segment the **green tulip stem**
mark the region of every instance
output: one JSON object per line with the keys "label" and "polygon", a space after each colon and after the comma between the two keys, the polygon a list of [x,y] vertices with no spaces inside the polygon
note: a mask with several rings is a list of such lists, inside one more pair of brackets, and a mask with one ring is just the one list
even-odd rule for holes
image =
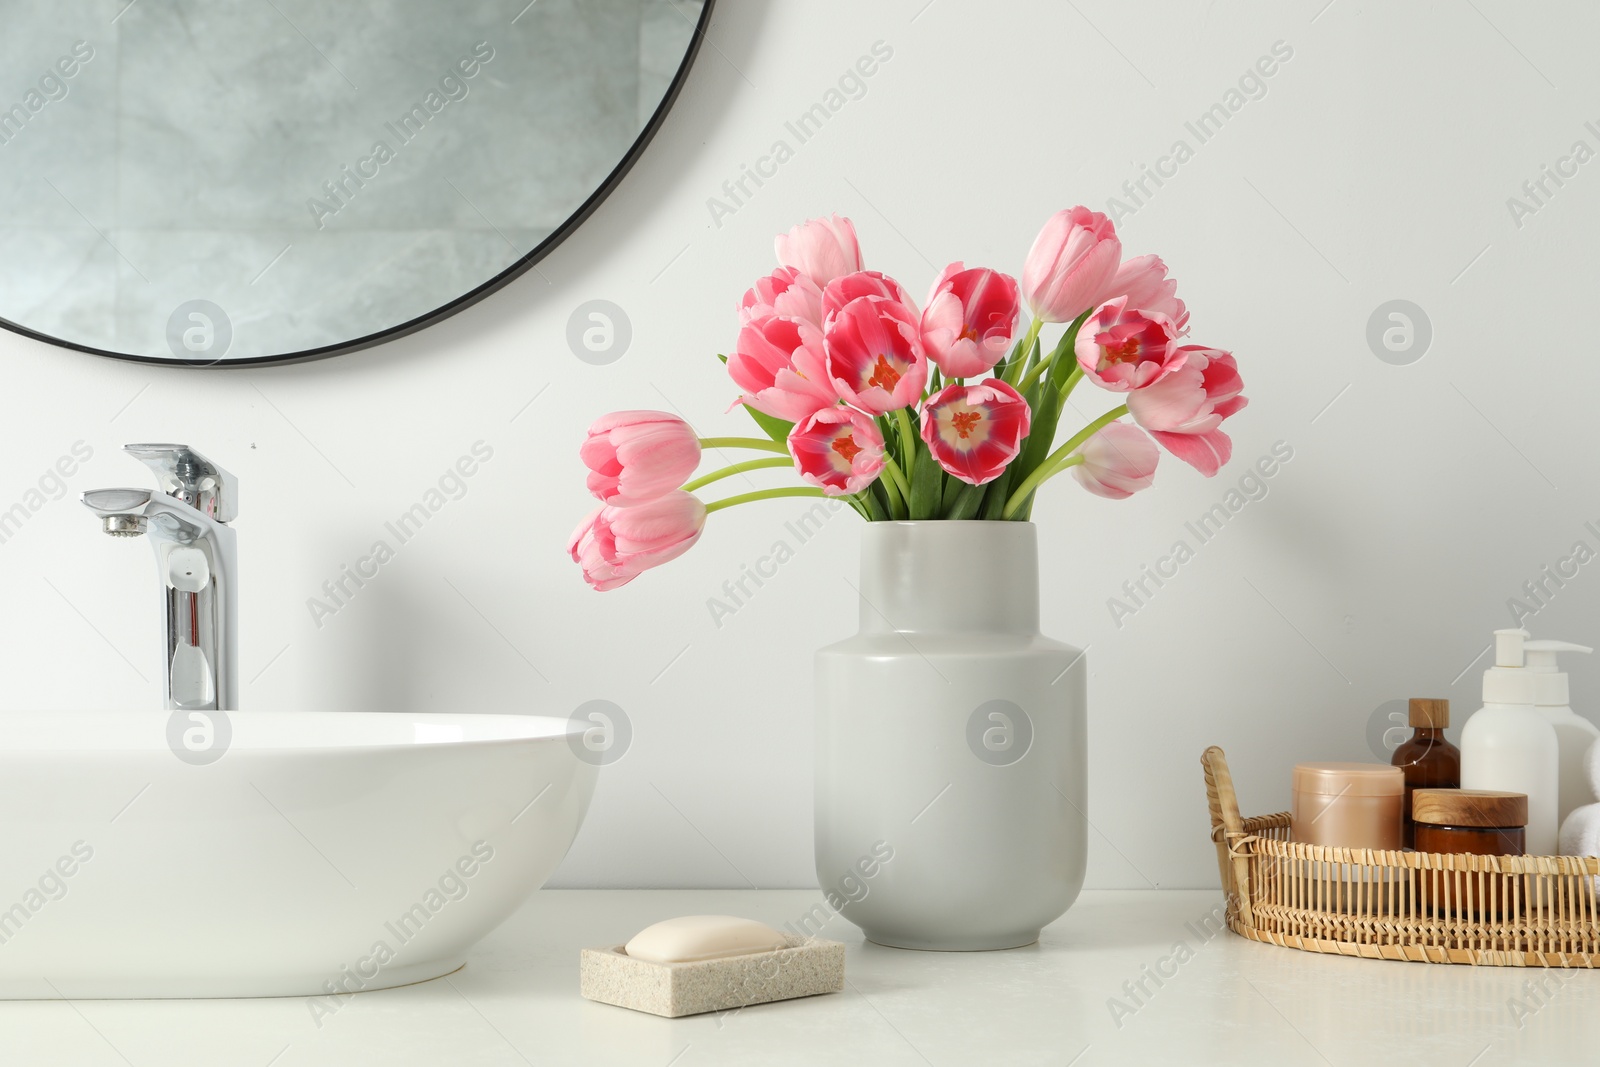
{"label": "green tulip stem", "polygon": [[1072,392],[1085,375],[1081,366],[1075,366],[1061,387],[1061,393],[1058,405],[1057,419],[1065,407]]}
{"label": "green tulip stem", "polygon": [[[908,484],[913,477],[918,439],[913,428],[906,408],[900,408],[895,413],[897,423],[902,444],[902,452],[904,460],[904,476]],[[909,503],[909,490],[905,496]]]}
{"label": "green tulip stem", "polygon": [[706,437],[697,439],[701,447],[706,449],[729,448],[743,448],[780,453],[786,455],[788,454],[787,446],[783,443],[761,438],[735,437]]}
{"label": "green tulip stem", "polygon": [[1010,519],[1034,491],[1048,479],[1071,464],[1061,463],[1101,429],[1128,413],[1127,405],[1120,405],[1091,422],[1046,458],[1017,488],[1009,498],[1002,512],[1002,518]]}
{"label": "green tulip stem", "polygon": [[807,486],[805,487],[782,487],[760,490],[738,495],[709,503],[705,507],[708,514],[722,509],[760,500],[784,497],[822,497],[826,495],[821,488]]}
{"label": "green tulip stem", "polygon": [[892,458],[886,452],[884,456],[884,471],[889,477],[885,482],[891,490],[891,500],[898,494],[907,509],[909,508],[910,494],[909,480]]}
{"label": "green tulip stem", "polygon": [[[1076,359],[1075,344],[1078,333],[1092,311],[1092,308],[1074,320],[1052,351],[1041,359],[1029,372],[1017,387],[1019,392],[1025,394],[1045,371],[1059,358],[1069,358]],[[1063,398],[1076,381],[1073,376],[1063,388]],[[1081,368],[1074,367],[1072,374],[1076,376],[1081,375]]]}
{"label": "green tulip stem", "polygon": [[733,464],[704,475],[685,484],[681,489],[692,492],[716,481],[738,474],[754,470],[792,466],[792,458],[785,456],[749,460]]}
{"label": "green tulip stem", "polygon": [[[1014,365],[1007,367],[1006,384],[1017,386],[1017,380],[1022,377],[1023,368],[1028,356],[1044,325],[1044,319],[1035,317],[1032,321],[1023,342],[1017,350],[1017,359]],[[1028,380],[1029,384],[1049,361],[1045,358],[1031,373]],[[1017,391],[1025,393],[1027,385],[1022,385]]]}

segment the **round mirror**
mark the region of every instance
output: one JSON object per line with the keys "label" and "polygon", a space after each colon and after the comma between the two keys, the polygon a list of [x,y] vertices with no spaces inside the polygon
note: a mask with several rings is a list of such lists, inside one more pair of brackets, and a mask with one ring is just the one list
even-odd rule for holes
{"label": "round mirror", "polygon": [[713,0],[512,0],[507,4],[411,0],[336,5],[301,0],[63,0],[47,5],[11,5],[0,41],[0,324],[43,340],[119,358],[204,365],[265,363],[349,352],[421,327],[458,310],[529,268],[581,222],[623,176],[669,108],[703,36]]}

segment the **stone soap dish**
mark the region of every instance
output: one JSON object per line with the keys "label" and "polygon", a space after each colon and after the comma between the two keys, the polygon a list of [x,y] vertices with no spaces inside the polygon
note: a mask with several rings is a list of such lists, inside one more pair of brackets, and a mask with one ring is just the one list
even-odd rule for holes
{"label": "stone soap dish", "polygon": [[683,962],[656,962],[629,956],[624,946],[581,950],[580,993],[587,999],[671,1018],[840,991],[844,988],[845,946],[839,942],[780,934],[787,946],[774,950]]}

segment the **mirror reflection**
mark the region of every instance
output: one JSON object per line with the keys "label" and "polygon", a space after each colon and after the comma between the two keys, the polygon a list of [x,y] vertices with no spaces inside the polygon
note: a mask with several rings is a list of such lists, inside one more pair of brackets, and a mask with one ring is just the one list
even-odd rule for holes
{"label": "mirror reflection", "polygon": [[706,5],[700,0],[546,0],[467,4],[406,0],[346,5],[287,0],[241,2],[64,0],[46,6],[7,0],[0,39],[0,320],[46,338],[105,353],[168,361],[258,361],[344,348],[435,314],[558,241],[641,143],[689,58]]}

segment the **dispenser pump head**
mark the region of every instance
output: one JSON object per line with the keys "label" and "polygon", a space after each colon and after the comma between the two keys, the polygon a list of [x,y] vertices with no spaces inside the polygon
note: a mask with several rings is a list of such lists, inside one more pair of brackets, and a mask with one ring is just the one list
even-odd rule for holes
{"label": "dispenser pump head", "polygon": [[1495,663],[1483,673],[1483,699],[1486,704],[1534,705],[1536,697],[1535,675],[1524,666],[1525,641],[1530,635],[1525,629],[1495,630]]}
{"label": "dispenser pump head", "polygon": [[1555,707],[1566,707],[1570,701],[1568,675],[1558,669],[1557,652],[1573,652],[1590,653],[1594,650],[1587,646],[1556,640],[1531,640],[1524,643],[1527,669],[1535,678],[1536,695],[1535,703],[1540,706]]}
{"label": "dispenser pump head", "polygon": [[1531,635],[1523,628],[1494,630],[1495,640],[1495,667],[1524,667],[1524,656],[1525,642]]}

